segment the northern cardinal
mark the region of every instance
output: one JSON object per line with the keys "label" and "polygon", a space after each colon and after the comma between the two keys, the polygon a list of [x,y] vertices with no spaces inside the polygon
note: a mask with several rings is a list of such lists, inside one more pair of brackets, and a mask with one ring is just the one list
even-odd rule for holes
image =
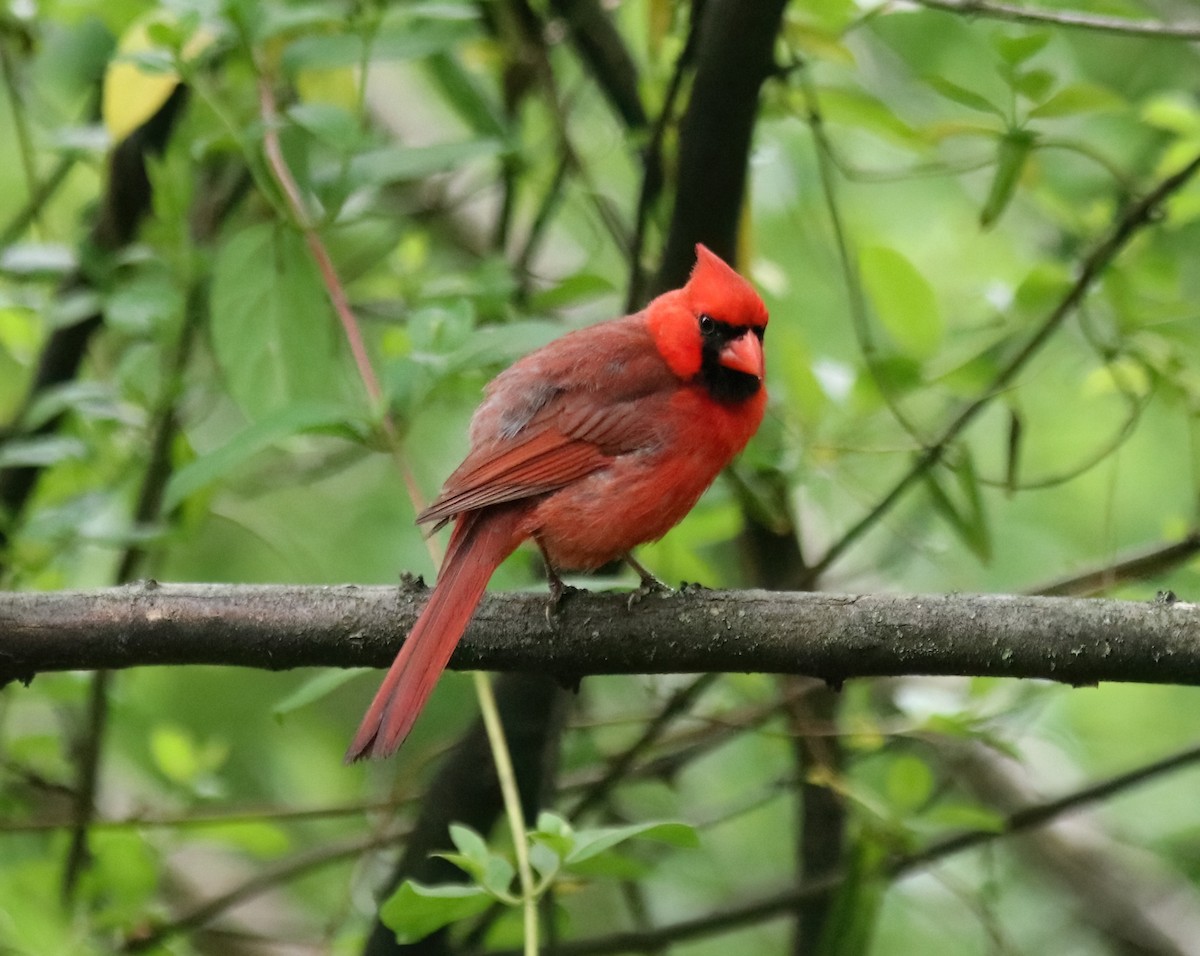
{"label": "northern cardinal", "polygon": [[682,519],[723,468],[742,450],[761,422],[765,405],[763,339],[769,313],[752,286],[705,246],[696,245],[697,261],[685,287],[660,295],[639,313],[571,332],[518,361],[491,381],[470,425],[470,453],[448,479],[436,501],[417,516],[417,523],[456,521],[436,586],[369,708],[347,752],[346,761],[391,755],[405,739],[464,631],[496,567],[524,541],[531,538],[542,551],[553,587],[560,569],[591,570],[622,556],[641,571],[628,553],[638,544],[658,539]]}

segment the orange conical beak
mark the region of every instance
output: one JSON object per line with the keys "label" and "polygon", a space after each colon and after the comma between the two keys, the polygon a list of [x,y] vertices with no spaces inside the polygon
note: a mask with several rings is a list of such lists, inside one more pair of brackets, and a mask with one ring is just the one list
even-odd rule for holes
{"label": "orange conical beak", "polygon": [[764,373],[764,358],[762,342],[752,331],[748,331],[730,342],[719,352],[719,361],[722,366],[751,375],[761,381]]}

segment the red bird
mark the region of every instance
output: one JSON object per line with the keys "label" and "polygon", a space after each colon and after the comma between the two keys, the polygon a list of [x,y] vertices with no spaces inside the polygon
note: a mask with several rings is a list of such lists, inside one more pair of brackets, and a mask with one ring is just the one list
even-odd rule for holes
{"label": "red bird", "polygon": [[697,262],[685,287],[661,295],[636,314],[572,332],[519,360],[491,382],[470,426],[471,450],[432,505],[419,514],[417,523],[456,521],[436,586],[383,682],[347,752],[346,761],[390,755],[402,744],[462,635],[496,567],[524,541],[531,538],[543,552],[553,587],[558,569],[589,570],[628,555],[635,546],[661,537],[684,517],[723,468],[741,451],[760,424],[765,406],[763,339],[769,313],[752,286],[705,246],[697,245]]}

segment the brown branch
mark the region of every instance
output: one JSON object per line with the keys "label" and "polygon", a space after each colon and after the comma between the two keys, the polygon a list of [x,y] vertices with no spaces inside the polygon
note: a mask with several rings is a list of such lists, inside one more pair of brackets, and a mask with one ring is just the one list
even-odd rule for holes
{"label": "brown branch", "polygon": [[599,0],[551,0],[551,9],[565,20],[572,43],[576,46],[583,63],[595,78],[598,85],[626,126],[634,130],[645,127],[647,120],[638,87],[638,74],[637,65],[623,39]]}
{"label": "brown branch", "polygon": [[958,14],[1043,26],[1052,26],[1090,30],[1143,38],[1174,40],[1200,40],[1200,23],[1168,23],[1150,20],[1138,20],[1065,10],[1044,10],[991,0],[912,0],[923,7]]}
{"label": "brown branch", "polygon": [[1050,582],[1028,592],[1046,596],[1082,596],[1095,594],[1126,584],[1163,574],[1179,566],[1200,552],[1200,529],[1190,532],[1179,541],[1133,554],[1119,561]]}
{"label": "brown branch", "polygon": [[[133,515],[134,526],[147,527],[162,519],[162,503],[166,485],[173,471],[171,450],[179,429],[178,402],[196,331],[203,319],[202,293],[194,287],[189,293],[182,328],[172,350],[169,375],[158,403],[151,435],[150,450]],[[74,798],[74,823],[64,867],[63,896],[68,900],[73,896],[80,876],[90,859],[89,828],[95,812],[95,803],[108,724],[112,674],[101,669],[92,675],[87,710],[87,718],[75,747],[78,762]],[[115,577],[118,584],[128,584],[140,573],[148,553],[145,545],[135,542],[125,547]]]}
{"label": "brown branch", "polygon": [[656,293],[682,285],[695,262],[694,243],[703,242],[728,261],[736,261],[736,239],[743,206],[750,144],[757,117],[759,95],[763,82],[775,71],[774,52],[786,2],[781,0],[746,3],[741,0],[707,0],[694,6],[699,22],[695,58],[695,73],[688,105],[680,122],[678,174],[675,200],[662,264],[650,291]]}
{"label": "brown branch", "polygon": [[[1107,680],[1200,685],[1200,605],[1000,595],[845,595],[813,593],[691,591],[647,598],[627,610],[627,595],[580,593],[550,619],[542,595],[498,593],[485,599],[452,662],[459,669],[521,670],[572,679],[598,673],[759,672],[810,674],[836,685],[853,677],[921,674],[1030,677],[1081,685]],[[209,664],[281,669],[305,666],[383,666],[391,662],[400,636],[410,628],[426,594],[422,588],[183,585],[145,584],[93,591],[0,594],[0,680],[29,679],[39,672],[158,665]]]}

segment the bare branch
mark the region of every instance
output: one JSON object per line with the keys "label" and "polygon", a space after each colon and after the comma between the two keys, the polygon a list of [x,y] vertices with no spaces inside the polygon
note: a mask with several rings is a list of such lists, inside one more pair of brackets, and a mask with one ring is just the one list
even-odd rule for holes
{"label": "bare branch", "polygon": [[1200,40],[1200,23],[1181,23],[1177,24],[1148,20],[1138,20],[1065,10],[1045,10],[991,0],[911,0],[923,7],[959,14],[1028,24],[1083,29],[1152,39],[1189,40]]}
{"label": "bare branch", "polygon": [[[648,597],[628,609],[628,595],[582,593],[571,597],[557,615],[547,615],[545,598],[534,594],[495,594],[484,600],[451,665],[460,669],[519,670],[571,679],[599,673],[760,672],[808,674],[835,684],[854,677],[923,674],[1034,677],[1081,685],[1107,680],[1200,685],[1200,606],[1189,603],[1159,603],[1001,595],[869,595],[689,590],[683,593]],[[281,669],[305,666],[385,666],[414,620],[427,592],[421,587],[162,585],[150,583],[93,591],[0,594],[0,680],[28,679],[39,672],[160,665],[209,664]]]}

